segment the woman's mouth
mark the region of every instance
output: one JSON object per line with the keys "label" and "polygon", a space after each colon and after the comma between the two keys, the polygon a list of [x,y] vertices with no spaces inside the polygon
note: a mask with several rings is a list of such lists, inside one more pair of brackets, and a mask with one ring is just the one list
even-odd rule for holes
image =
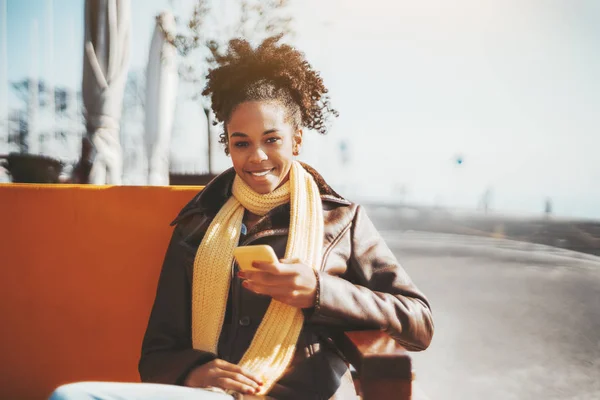
{"label": "woman's mouth", "polygon": [[252,176],[257,177],[263,177],[274,170],[274,168],[271,169],[259,171],[248,171]]}

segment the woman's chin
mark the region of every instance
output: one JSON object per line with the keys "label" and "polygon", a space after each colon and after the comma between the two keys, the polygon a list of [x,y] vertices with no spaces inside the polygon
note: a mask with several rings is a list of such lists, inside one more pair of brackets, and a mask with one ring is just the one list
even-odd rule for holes
{"label": "woman's chin", "polygon": [[255,177],[248,177],[250,178],[244,179],[246,183],[250,186],[251,189],[257,193],[262,194],[267,194],[273,191],[277,188],[277,182],[273,182],[273,180],[264,178],[258,179],[253,178]]}

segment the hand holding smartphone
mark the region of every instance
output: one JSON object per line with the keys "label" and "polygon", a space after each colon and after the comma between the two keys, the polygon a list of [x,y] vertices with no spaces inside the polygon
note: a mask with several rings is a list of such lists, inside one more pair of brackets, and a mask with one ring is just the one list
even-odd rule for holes
{"label": "hand holding smartphone", "polygon": [[251,265],[255,261],[277,263],[278,259],[272,247],[268,245],[252,245],[248,246],[242,246],[234,249],[234,256],[237,261],[241,271],[254,271],[258,270]]}

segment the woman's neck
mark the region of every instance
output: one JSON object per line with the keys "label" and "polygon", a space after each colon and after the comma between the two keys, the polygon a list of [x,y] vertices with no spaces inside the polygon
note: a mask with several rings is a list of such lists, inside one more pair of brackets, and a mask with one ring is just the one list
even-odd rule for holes
{"label": "woman's neck", "polygon": [[250,231],[255,224],[260,220],[261,216],[254,214],[248,210],[245,210],[243,221],[243,222],[246,226],[247,230]]}

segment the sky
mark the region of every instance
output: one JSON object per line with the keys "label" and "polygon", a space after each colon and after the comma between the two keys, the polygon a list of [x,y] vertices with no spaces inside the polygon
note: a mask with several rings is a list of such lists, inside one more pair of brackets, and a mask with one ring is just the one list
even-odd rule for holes
{"label": "sky", "polygon": [[[326,138],[312,132],[306,135],[305,160],[315,165],[342,193],[358,199],[394,201],[403,193],[407,201],[474,209],[486,189],[492,190],[492,209],[514,213],[542,213],[546,197],[552,198],[556,215],[600,219],[600,2],[595,0],[430,0],[426,1],[392,0],[303,0],[292,4],[297,34],[295,42],[316,69],[320,70],[340,115]],[[32,73],[33,20],[38,20],[39,76],[53,75],[56,85],[80,87],[84,1],[54,0],[54,67],[50,69],[45,62],[48,36],[45,15],[50,0],[7,0],[8,20],[8,79],[14,82]],[[145,68],[155,15],[173,4],[176,11],[184,9],[189,0],[132,0],[132,46],[131,69]],[[202,157],[202,149],[179,139],[172,151],[187,157]],[[339,142],[347,142],[349,163],[341,164]],[[221,154],[216,163],[219,168],[226,168],[230,161]],[[221,0],[219,4],[232,4],[233,0]],[[9,96],[9,106],[17,100]]]}

